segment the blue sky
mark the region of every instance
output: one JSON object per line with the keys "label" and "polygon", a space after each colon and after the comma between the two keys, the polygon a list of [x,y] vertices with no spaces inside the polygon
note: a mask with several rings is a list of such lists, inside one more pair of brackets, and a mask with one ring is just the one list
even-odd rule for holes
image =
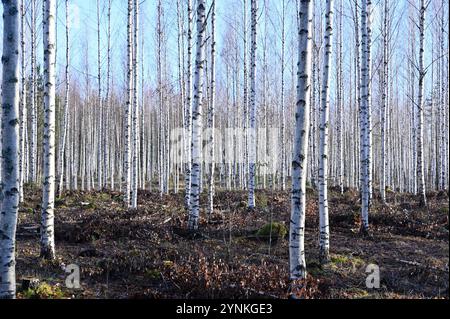
{"label": "blue sky", "polygon": [[[71,51],[71,73],[73,78],[83,78],[85,73],[96,76],[97,70],[97,5],[96,0],[70,0],[70,7],[71,35],[70,39]],[[261,59],[262,38],[267,32],[268,48],[268,60],[274,69],[269,78],[273,85],[278,85],[279,79],[279,56],[280,52],[279,28],[281,0],[260,0],[259,35],[259,48],[258,55]],[[127,4],[125,0],[112,0],[112,64],[115,84],[121,86],[124,78],[126,46],[126,14]],[[142,34],[144,38],[144,56],[145,76],[147,81],[154,81],[156,70],[155,62],[156,58],[155,44],[156,12],[157,0],[143,0],[141,4],[141,16]],[[226,33],[236,27],[242,32],[236,21],[240,21],[242,16],[242,0],[217,0],[217,34],[218,54],[220,55],[225,42]],[[175,81],[177,75],[177,48],[176,39],[177,33],[176,0],[163,0],[165,15],[164,19],[168,36],[167,55],[167,61],[168,69]],[[401,74],[406,68],[407,30],[408,16],[407,7],[409,3],[405,0],[397,1],[396,14],[395,20],[399,20],[398,33],[392,41],[396,48],[396,54],[393,59]],[[58,17],[57,21],[58,33],[58,41],[57,61],[58,75],[62,74],[65,61],[65,13],[64,0],[58,0]],[[349,68],[351,64],[350,53],[354,49],[352,44],[353,38],[353,25],[350,16],[344,16],[343,46],[344,52],[344,67]],[[106,75],[106,56],[107,0],[100,0],[101,22],[101,45],[102,73]],[[432,42],[433,27],[428,24],[436,18],[435,10],[440,7],[441,0],[433,0],[427,15],[426,53],[426,66],[431,62],[430,49]],[[380,11],[383,1],[374,1],[373,23],[374,55],[375,59],[380,43]],[[288,19],[286,33],[288,42],[296,37],[296,32],[294,24],[294,0],[286,0]],[[41,0],[38,0],[38,45],[38,61],[42,61],[41,10]],[[218,78],[223,80],[223,59],[219,55],[218,64]],[[350,0],[343,0],[344,10],[349,15],[349,7],[354,2]],[[320,12],[325,6],[325,1],[314,1]],[[264,13],[267,8],[269,16],[266,32],[265,29]],[[287,61],[294,52],[292,47],[287,53]],[[251,14],[248,1],[248,15]],[[86,54],[89,62],[86,68]],[[30,0],[24,0],[28,6]],[[448,2],[445,9],[448,13]]]}

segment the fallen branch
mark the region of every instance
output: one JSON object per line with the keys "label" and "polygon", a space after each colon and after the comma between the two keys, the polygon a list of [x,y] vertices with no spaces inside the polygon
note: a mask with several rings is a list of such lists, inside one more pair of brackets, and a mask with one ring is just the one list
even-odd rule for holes
{"label": "fallen branch", "polygon": [[422,264],[416,261],[411,261],[399,259],[396,259],[397,262],[403,263],[408,265],[413,266],[424,268],[426,268],[439,271],[446,273],[450,272],[449,271],[449,269],[443,269],[436,267],[431,266]]}

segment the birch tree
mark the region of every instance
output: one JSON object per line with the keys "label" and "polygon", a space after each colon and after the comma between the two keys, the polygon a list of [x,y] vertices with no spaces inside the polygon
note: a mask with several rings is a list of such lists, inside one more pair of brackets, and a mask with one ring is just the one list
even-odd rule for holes
{"label": "birch tree", "polygon": [[285,191],[286,185],[286,173],[285,175],[286,167],[286,160],[285,155],[286,151],[285,138],[286,125],[285,106],[285,57],[286,35],[285,25],[286,15],[286,11],[285,0],[282,1],[281,34],[281,95],[281,103],[280,107],[281,109],[281,133],[280,131],[281,139],[281,158],[280,177],[281,189]]}
{"label": "birch tree", "polygon": [[[440,162],[439,171],[439,187],[442,191],[446,186],[446,155],[448,152],[448,140],[446,144],[446,136],[448,136],[445,125],[446,121],[445,122],[446,117],[445,108],[447,106],[445,101],[446,95],[446,87],[447,87],[445,79],[445,60],[443,56],[445,49],[444,51],[445,34],[446,30],[445,29],[444,12],[445,4],[443,0],[441,2],[441,14],[439,23],[440,27],[439,37],[440,39],[440,53],[441,57],[440,62],[440,81],[439,79],[441,85],[440,90],[439,108],[440,120],[440,125],[439,130],[440,134],[439,147],[439,164]],[[448,59],[448,52],[447,57]]]}
{"label": "birch tree", "polygon": [[190,208],[191,170],[191,151],[192,129],[192,83],[193,79],[192,72],[192,58],[193,36],[192,37],[193,29],[193,17],[192,0],[188,0],[187,3],[188,18],[187,41],[187,80],[185,114],[184,128],[185,130],[185,178],[185,206],[189,212]]}
{"label": "birch tree", "polygon": [[215,0],[213,0],[211,10],[211,68],[210,70],[211,84],[210,103],[208,115],[208,126],[210,130],[209,143],[209,178],[208,185],[209,183],[208,198],[208,212],[210,215],[213,211],[215,185],[215,181],[214,177],[215,173],[215,115],[216,89],[216,53],[215,30],[216,11],[215,10]]}
{"label": "birch tree", "polygon": [[249,191],[248,198],[248,205],[249,209],[253,209],[255,206],[255,184],[256,176],[255,178],[256,166],[256,63],[257,41],[257,15],[258,11],[257,0],[251,0],[251,46],[250,69],[250,101],[249,124],[249,138],[248,142],[249,158],[249,168],[248,187]]}
{"label": "birch tree", "polygon": [[360,108],[361,116],[361,121],[360,125],[362,130],[361,137],[361,187],[361,199],[362,203],[361,208],[361,233],[368,233],[369,221],[370,198],[371,176],[371,139],[370,117],[371,109],[371,27],[370,23],[371,15],[371,0],[362,0],[361,5],[361,61],[361,88],[360,92],[361,96],[361,104]]}
{"label": "birch tree", "polygon": [[132,87],[133,75],[132,64],[133,54],[132,50],[133,34],[132,30],[133,18],[133,0],[128,0],[127,19],[127,92],[124,123],[125,142],[124,173],[125,191],[124,202],[129,208],[131,205],[131,183],[132,161],[131,140],[132,108]]}
{"label": "birch tree", "polygon": [[25,138],[27,122],[27,102],[26,79],[26,63],[25,59],[26,55],[25,44],[25,26],[26,12],[25,7],[24,0],[21,0],[20,3],[20,34],[21,58],[20,56],[21,64],[21,94],[20,105],[19,109],[21,114],[20,119],[20,142],[19,175],[19,201],[23,203],[23,188],[25,171],[26,167],[25,146]]}
{"label": "birch tree", "polygon": [[383,39],[383,59],[382,82],[382,99],[381,122],[381,164],[380,185],[381,200],[386,204],[386,127],[387,105],[388,99],[387,95],[388,85],[388,35],[388,9],[389,1],[385,0],[384,3],[383,31],[382,33]]}
{"label": "birch tree", "polygon": [[138,60],[139,54],[139,0],[134,0],[134,43],[133,66],[133,113],[132,117],[133,147],[133,154],[132,158],[133,164],[132,171],[131,208],[137,208],[138,176],[138,163],[139,143],[138,145],[139,137],[139,106],[138,91],[139,69],[139,64]]}
{"label": "birch tree", "polygon": [[31,8],[31,71],[30,75],[31,83],[30,101],[31,131],[31,147],[30,154],[30,176],[33,183],[37,183],[37,120],[36,97],[36,31],[36,0],[31,0],[30,6]]}
{"label": "birch tree", "polygon": [[203,96],[204,73],[205,55],[205,40],[206,28],[205,5],[205,0],[197,0],[197,49],[195,65],[195,78],[193,98],[192,121],[192,134],[191,157],[192,162],[191,181],[190,210],[188,224],[188,228],[195,231],[198,227],[199,212],[200,208],[199,204],[202,157],[202,118]]}
{"label": "birch tree", "polygon": [[343,61],[343,47],[342,35],[343,31],[342,27],[343,7],[342,0],[339,0],[338,34],[337,41],[338,39],[337,72],[337,109],[336,107],[337,113],[336,125],[337,127],[337,165],[338,169],[337,173],[338,177],[338,185],[340,189],[342,195],[344,191],[344,164],[343,125],[343,111],[343,67],[342,68]]}
{"label": "birch tree", "polygon": [[[66,30],[65,34],[66,44],[66,54],[65,77],[65,89],[64,108],[63,121],[61,129],[61,134],[59,150],[59,188],[59,196],[61,196],[63,187],[64,173],[64,159],[66,142],[67,128],[68,124],[70,83],[69,72],[70,57],[69,40],[69,1],[65,0],[65,14]],[[65,177],[68,178],[68,176]]]}
{"label": "birch tree", "polygon": [[329,87],[330,73],[330,62],[332,54],[333,32],[334,0],[327,0],[326,5],[326,19],[325,34],[324,38],[325,42],[323,75],[322,79],[321,108],[320,141],[319,149],[320,153],[319,162],[319,221],[320,225],[319,248],[320,258],[323,263],[329,260],[329,232],[328,209],[328,192],[327,188],[328,184],[328,156],[329,112],[329,101],[330,91]]}
{"label": "birch tree", "polygon": [[[106,101],[105,103],[107,108],[106,113],[107,111],[107,117],[108,123],[107,127],[111,127],[110,115],[111,113],[110,97],[111,77],[111,10],[112,0],[108,0],[108,10],[107,15],[108,19],[107,32],[107,67],[106,88],[105,97]],[[114,156],[112,150],[113,146],[106,143],[107,136],[105,133],[105,162],[109,161],[110,179],[111,190],[113,190],[115,185],[114,180],[114,167],[113,160]],[[105,184],[106,182],[106,174],[105,176]]]}
{"label": "birch tree", "polygon": [[295,129],[294,146],[292,164],[292,187],[291,212],[289,240],[290,276],[291,280],[302,279],[306,278],[306,265],[304,245],[305,227],[306,189],[308,147],[310,103],[310,88],[311,80],[310,76],[312,39],[312,21],[313,1],[309,0],[301,0],[299,12],[298,48],[297,99],[295,117]]}
{"label": "birch tree", "polygon": [[43,191],[41,221],[41,257],[48,259],[55,259],[54,227],[54,207],[55,185],[55,90],[56,84],[55,71],[56,61],[55,56],[56,44],[55,40],[56,30],[55,24],[56,14],[56,0],[44,0],[44,13],[43,28],[44,34],[43,38],[44,56],[44,110],[45,116],[44,120],[43,155],[44,159],[43,180]]}
{"label": "birch tree", "polygon": [[0,226],[0,299],[15,299],[16,286],[15,269],[15,242],[19,200],[19,137],[19,29],[20,25],[19,18],[19,0],[3,0],[3,36],[2,75],[2,99],[1,122],[1,143],[2,147],[1,166],[1,191],[0,195],[1,205]]}
{"label": "birch tree", "polygon": [[425,30],[425,10],[426,12],[425,0],[420,0],[419,25],[419,64],[418,69],[419,75],[417,105],[417,115],[418,119],[417,128],[417,174],[420,204],[425,207],[427,202],[426,198],[425,183],[424,160],[424,148],[423,144],[424,120],[424,78],[426,73],[424,67],[424,52]]}

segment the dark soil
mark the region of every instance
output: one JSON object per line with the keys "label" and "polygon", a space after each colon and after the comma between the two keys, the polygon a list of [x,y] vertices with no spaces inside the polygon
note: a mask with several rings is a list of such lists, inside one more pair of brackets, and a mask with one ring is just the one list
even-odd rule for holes
{"label": "dark soil", "polygon": [[[40,192],[27,187],[25,204],[20,208],[17,251],[17,273],[19,285],[23,278],[37,278],[60,293],[54,295],[52,289],[32,296],[44,298],[287,298],[289,289],[288,272],[288,238],[256,237],[256,231],[269,222],[282,222],[289,228],[290,197],[288,192],[257,191],[257,208],[249,213],[246,208],[246,192],[217,191],[215,211],[209,219],[202,213],[199,232],[191,233],[186,231],[187,218],[183,206],[183,194],[161,195],[146,191],[139,192],[139,207],[136,211],[123,209],[121,194],[116,192],[66,192],[56,203],[55,231],[57,258],[53,263],[39,259],[39,210]],[[308,279],[300,293],[305,298],[449,298],[449,204],[447,192],[429,194],[429,208],[420,208],[416,197],[406,194],[389,193],[387,207],[375,199],[370,217],[371,236],[365,238],[359,234],[359,197],[357,192],[349,190],[342,195],[330,190],[331,262],[323,267],[318,263],[318,213],[317,194],[309,190],[307,203],[306,244]],[[75,264],[81,268],[81,289],[66,289],[64,265]],[[366,289],[366,266],[373,263],[380,267],[381,285],[379,289]],[[24,298],[31,295],[21,292],[18,296]],[[201,203],[207,203],[204,195]]]}

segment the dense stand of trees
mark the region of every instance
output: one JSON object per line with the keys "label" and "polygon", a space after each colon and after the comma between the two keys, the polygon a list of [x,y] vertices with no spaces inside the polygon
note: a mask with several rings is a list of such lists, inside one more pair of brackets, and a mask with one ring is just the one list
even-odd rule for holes
{"label": "dense stand of trees", "polygon": [[[332,232],[328,220],[327,190],[331,185],[343,193],[350,188],[361,191],[361,232],[369,233],[371,202],[378,197],[386,204],[388,191],[408,192],[419,195],[423,206],[427,205],[427,191],[449,189],[448,140],[449,99],[448,82],[448,3],[442,0],[392,1],[349,0],[327,1],[298,0],[294,1],[238,0],[219,2],[212,0],[178,0],[174,3],[161,0],[147,2],[96,0],[95,42],[88,35],[75,41],[73,28],[84,28],[71,22],[75,0],[4,0],[3,7],[1,206],[0,229],[0,298],[15,297],[14,251],[18,204],[23,198],[24,184],[42,186],[41,237],[41,256],[52,260],[57,254],[54,238],[54,201],[66,190],[114,189],[123,193],[125,206],[133,210],[139,206],[138,189],[158,190],[161,196],[170,192],[184,192],[189,229],[197,230],[201,212],[213,213],[215,189],[248,190],[248,208],[257,206],[258,188],[292,189],[292,215],[290,229],[290,279],[305,278],[304,224],[307,186],[319,190],[320,252],[322,261],[328,261]],[[200,202],[201,192],[208,192],[207,203]]]}

